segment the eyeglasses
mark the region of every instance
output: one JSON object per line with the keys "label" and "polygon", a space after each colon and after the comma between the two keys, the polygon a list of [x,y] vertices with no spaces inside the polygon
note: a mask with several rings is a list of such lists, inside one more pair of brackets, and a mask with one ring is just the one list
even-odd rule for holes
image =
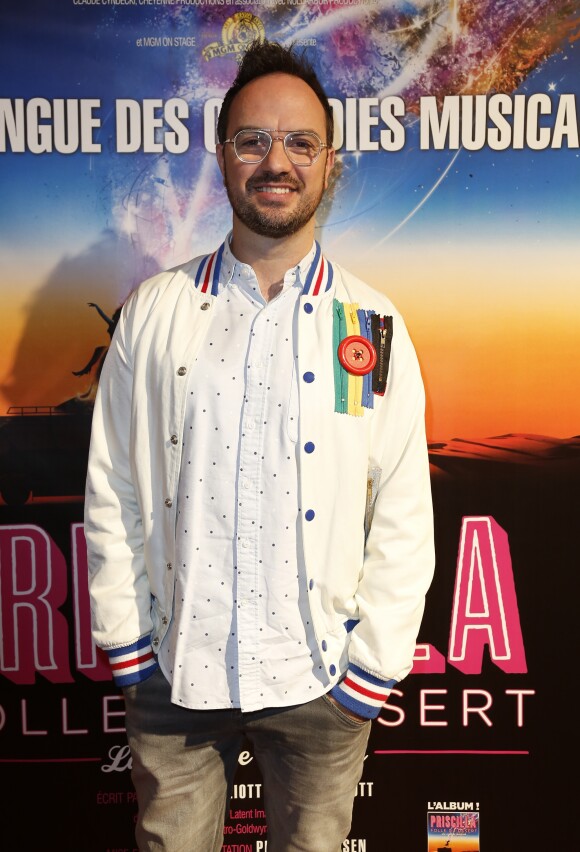
{"label": "eyeglasses", "polygon": [[331,146],[321,141],[317,134],[311,131],[294,131],[288,132],[283,135],[271,135],[277,131],[244,129],[237,132],[232,139],[226,139],[223,144],[232,143],[237,157],[241,162],[256,164],[262,162],[267,156],[270,151],[273,141],[282,141],[286,155],[293,164],[301,166],[311,166],[319,157],[323,148],[330,148]]}

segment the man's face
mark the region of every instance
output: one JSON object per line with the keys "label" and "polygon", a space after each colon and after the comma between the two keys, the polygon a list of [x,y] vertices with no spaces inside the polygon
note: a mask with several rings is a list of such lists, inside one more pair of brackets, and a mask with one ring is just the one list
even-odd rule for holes
{"label": "man's face", "polygon": [[[312,219],[323,195],[334,160],[334,150],[324,148],[316,162],[309,166],[296,166],[288,159],[281,141],[273,141],[270,151],[262,162],[256,164],[244,163],[236,157],[233,144],[219,145],[217,151],[218,161],[235,217],[252,232],[265,237],[280,238],[295,234]],[[230,139],[241,129],[266,129],[283,135],[292,130],[313,130],[323,142],[332,141],[326,139],[326,122],[324,109],[312,89],[301,79],[287,74],[275,73],[253,80],[240,91],[231,104],[226,137]]]}

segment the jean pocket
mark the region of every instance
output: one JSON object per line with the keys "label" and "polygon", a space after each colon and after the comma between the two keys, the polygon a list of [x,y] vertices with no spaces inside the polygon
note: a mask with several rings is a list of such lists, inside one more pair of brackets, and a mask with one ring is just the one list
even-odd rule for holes
{"label": "jean pocket", "polygon": [[357,718],[349,714],[347,710],[342,708],[339,704],[334,702],[327,694],[323,694],[322,700],[333,715],[334,716],[354,729],[358,729],[363,728],[371,723],[369,719]]}

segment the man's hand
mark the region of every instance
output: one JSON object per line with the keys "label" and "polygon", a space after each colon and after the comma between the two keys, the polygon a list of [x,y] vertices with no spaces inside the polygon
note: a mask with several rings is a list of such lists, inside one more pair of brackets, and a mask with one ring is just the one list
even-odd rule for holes
{"label": "man's hand", "polygon": [[370,721],[366,718],[350,710],[334,698],[331,694],[327,693],[327,697],[329,701],[337,707],[345,715],[358,722],[363,722]]}

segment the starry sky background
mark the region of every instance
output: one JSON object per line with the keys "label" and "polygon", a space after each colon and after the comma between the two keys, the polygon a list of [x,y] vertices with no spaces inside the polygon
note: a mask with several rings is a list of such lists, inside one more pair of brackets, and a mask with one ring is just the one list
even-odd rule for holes
{"label": "starry sky background", "polygon": [[[403,96],[407,110],[405,147],[399,152],[341,153],[337,183],[320,212],[317,236],[328,255],[388,294],[404,315],[419,354],[427,389],[429,439],[444,440],[523,432],[565,438],[580,432],[580,369],[578,365],[580,160],[578,148],[491,151],[418,150],[418,100],[425,95],[548,93],[556,106],[560,94],[577,94],[580,86],[579,9],[564,0],[428,0],[412,3],[395,0],[354,5],[262,3],[239,6],[94,6],[24,0],[3,8],[0,38],[0,98],[101,98],[101,154],[0,154],[0,293],[0,414],[11,405],[55,405],[88,389],[72,372],[86,363],[95,345],[107,345],[106,325],[86,303],[97,302],[109,316],[143,277],[216,247],[230,228],[230,213],[214,158],[203,146],[203,107],[210,97],[222,97],[237,68],[233,54],[205,61],[202,51],[212,42],[223,43],[223,29],[237,12],[249,12],[258,18],[268,38],[317,40],[307,51],[331,98]],[[181,97],[190,104],[190,150],[181,155],[119,154],[114,143],[114,100]],[[194,37],[194,47],[142,47],[137,40],[150,37]]]}

